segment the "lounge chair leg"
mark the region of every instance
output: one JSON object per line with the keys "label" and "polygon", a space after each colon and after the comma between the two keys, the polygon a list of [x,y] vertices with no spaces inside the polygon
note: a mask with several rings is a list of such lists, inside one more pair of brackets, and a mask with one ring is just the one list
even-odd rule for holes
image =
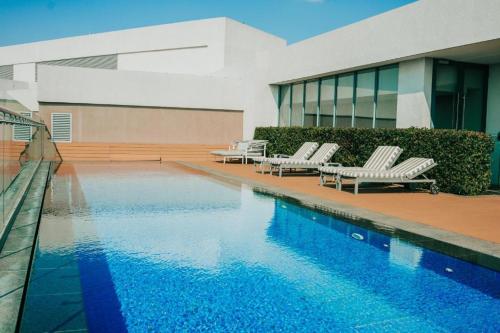
{"label": "lounge chair leg", "polygon": [[226,157],[224,157],[223,160],[223,164],[226,164]]}
{"label": "lounge chair leg", "polygon": [[324,185],[324,181],[323,174],[324,173],[320,172],[320,186],[323,186]]}
{"label": "lounge chair leg", "polygon": [[338,176],[334,178],[336,185],[336,189],[340,191],[342,190],[342,183],[341,178],[342,177]]}
{"label": "lounge chair leg", "polygon": [[282,168],[280,165],[279,170],[279,177],[282,177]]}
{"label": "lounge chair leg", "polygon": [[355,181],[355,185],[354,194],[357,195],[358,193],[359,183],[357,179]]}

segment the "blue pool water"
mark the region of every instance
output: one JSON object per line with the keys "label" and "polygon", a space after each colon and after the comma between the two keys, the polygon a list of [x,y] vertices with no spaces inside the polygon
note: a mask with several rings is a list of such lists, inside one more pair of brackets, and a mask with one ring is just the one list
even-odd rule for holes
{"label": "blue pool water", "polygon": [[60,168],[48,191],[40,230],[39,241],[23,317],[22,331],[27,332],[87,329],[91,332],[161,332],[182,331],[240,332],[500,332],[500,273],[413,245],[403,240],[371,231],[284,200],[257,193],[247,186],[224,183],[206,176],[186,172],[173,165],[120,164],[104,165],[68,164]]}

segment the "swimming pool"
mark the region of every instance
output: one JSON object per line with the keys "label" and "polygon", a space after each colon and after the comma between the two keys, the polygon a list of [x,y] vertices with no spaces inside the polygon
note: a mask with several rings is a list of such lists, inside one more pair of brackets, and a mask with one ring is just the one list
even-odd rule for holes
{"label": "swimming pool", "polygon": [[228,183],[169,164],[116,163],[112,164],[63,164],[52,181],[46,196],[38,243],[25,305],[21,328],[23,332],[78,330],[94,332],[126,332],[214,331],[263,332],[271,331],[302,332],[340,331],[351,332],[495,332],[500,329],[500,273],[419,247],[396,237],[392,237],[345,222],[331,215],[312,210],[290,201],[259,193],[247,185]]}

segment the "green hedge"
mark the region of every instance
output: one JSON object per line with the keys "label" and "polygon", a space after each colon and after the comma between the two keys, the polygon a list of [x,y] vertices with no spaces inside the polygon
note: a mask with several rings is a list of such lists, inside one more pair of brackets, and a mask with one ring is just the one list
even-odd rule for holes
{"label": "green hedge", "polygon": [[484,191],[490,186],[491,170],[491,154],[493,150],[493,141],[490,136],[480,132],[413,128],[405,129],[356,129],[284,127],[260,127],[255,130],[254,139],[264,139],[269,141],[268,150],[269,155],[277,153],[292,154],[306,141],[313,141],[321,144],[327,142],[335,142],[341,147],[332,160],[347,166],[362,166],[378,145],[396,145],[404,149],[396,164],[410,157],[427,157],[433,159],[439,164],[426,174],[436,179],[441,191],[446,192],[465,195],[475,195]]}

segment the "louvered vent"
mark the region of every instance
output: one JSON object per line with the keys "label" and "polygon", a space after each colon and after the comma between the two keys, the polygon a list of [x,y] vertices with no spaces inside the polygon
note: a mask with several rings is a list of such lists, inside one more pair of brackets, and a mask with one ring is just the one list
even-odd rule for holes
{"label": "louvered vent", "polygon": [[72,142],[72,113],[51,113],[51,120],[52,142]]}
{"label": "louvered vent", "polygon": [[4,66],[0,66],[0,79],[14,80],[13,79],[13,65],[2,65]]}
{"label": "louvered vent", "polygon": [[[31,141],[32,133],[32,126],[14,125],[13,128],[13,140],[16,141],[22,141],[26,142]],[[24,116],[28,118],[32,118],[32,113],[30,112],[20,112],[20,115]]]}
{"label": "louvered vent", "polygon": [[37,64],[53,65],[57,66],[78,67],[90,68],[111,69],[117,69],[117,55],[116,54],[112,55],[108,55],[87,57],[75,58],[56,60],[40,62]]}

